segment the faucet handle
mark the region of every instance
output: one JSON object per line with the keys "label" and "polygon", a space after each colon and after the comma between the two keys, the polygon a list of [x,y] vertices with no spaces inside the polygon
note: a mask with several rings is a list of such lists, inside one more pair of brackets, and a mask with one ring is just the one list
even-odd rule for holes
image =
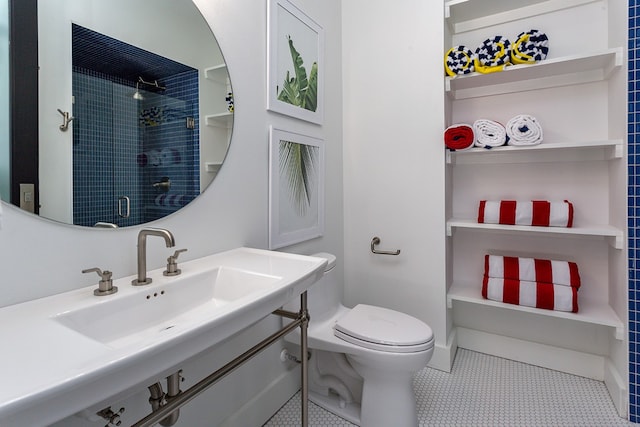
{"label": "faucet handle", "polygon": [[181,249],[175,251],[173,255],[172,255],[167,258],[167,267],[163,274],[165,276],[173,276],[181,274],[181,270],[177,268],[177,259],[180,253],[188,251],[186,249]]}
{"label": "faucet handle", "polygon": [[114,286],[111,278],[112,276],[112,272],[107,270],[102,271],[102,270],[96,267],[97,268],[93,268],[82,270],[82,273],[87,273],[96,272],[100,276],[101,280],[99,281],[98,288],[94,290],[94,295],[99,296],[103,296],[112,294],[118,292],[118,287]]}

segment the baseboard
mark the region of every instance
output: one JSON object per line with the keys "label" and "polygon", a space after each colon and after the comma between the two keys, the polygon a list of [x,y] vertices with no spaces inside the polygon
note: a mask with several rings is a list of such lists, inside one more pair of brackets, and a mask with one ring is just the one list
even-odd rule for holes
{"label": "baseboard", "polygon": [[628,404],[626,383],[610,359],[607,359],[605,363],[604,378],[604,382],[608,390],[614,404],[620,416],[626,419],[628,416]]}
{"label": "baseboard", "polygon": [[225,419],[220,425],[223,427],[235,427],[258,426],[264,425],[300,388],[300,373],[299,369],[293,369],[288,371],[276,379],[251,400],[246,403],[234,413]]}
{"label": "baseboard", "polygon": [[436,344],[434,347],[434,352],[428,365],[428,367],[450,373],[452,367],[458,345],[457,342],[457,332],[454,327],[448,338],[445,346]]}
{"label": "baseboard", "polygon": [[509,359],[597,380],[604,381],[605,377],[605,357],[561,348],[484,332],[465,328],[457,327],[457,341],[458,347]]}

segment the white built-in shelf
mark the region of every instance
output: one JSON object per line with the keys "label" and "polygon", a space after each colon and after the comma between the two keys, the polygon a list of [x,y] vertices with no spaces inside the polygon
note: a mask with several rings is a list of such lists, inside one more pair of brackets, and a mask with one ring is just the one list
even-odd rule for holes
{"label": "white built-in shelf", "polygon": [[445,18],[453,34],[461,33],[517,20],[557,11],[594,2],[598,0],[450,0],[445,2]]}
{"label": "white built-in shelf", "polygon": [[[623,155],[623,142],[620,138],[615,140],[578,141],[570,142],[543,142],[537,145],[529,146],[500,146],[489,149],[476,147],[466,150],[446,151],[446,163],[451,164],[504,163],[529,163],[537,161],[576,161],[581,160],[581,156],[573,156],[568,159],[558,155],[559,151],[569,151],[573,153],[577,152],[601,150],[605,152],[604,159],[621,159]],[[535,154],[548,153],[542,156],[531,154]],[[585,160],[591,160],[591,157],[585,157]]]}
{"label": "white built-in shelf", "polygon": [[447,236],[452,236],[455,229],[462,229],[483,230],[504,232],[527,233],[542,235],[571,235],[580,237],[602,237],[606,239],[612,247],[619,250],[623,249],[623,232],[618,228],[608,225],[598,225],[575,227],[550,227],[534,226],[512,225],[478,223],[476,219],[454,219],[447,220],[446,228]]}
{"label": "white built-in shelf", "polygon": [[507,66],[503,71],[487,74],[475,73],[453,77],[445,77],[445,89],[449,96],[455,99],[463,99],[535,90],[600,81],[608,79],[612,72],[623,65],[623,49],[619,47],[589,54],[580,54],[544,60],[534,64],[527,64]]}
{"label": "white built-in shelf", "polygon": [[220,169],[223,163],[219,162],[205,162],[205,171],[208,173],[217,174],[217,173]]}
{"label": "white built-in shelf", "polygon": [[228,85],[229,83],[229,76],[226,64],[220,64],[215,66],[204,69],[205,78],[213,81],[217,83]]}
{"label": "white built-in shelf", "polygon": [[578,312],[576,313],[549,310],[510,304],[484,299],[481,294],[481,285],[473,286],[468,286],[454,283],[450,288],[447,295],[447,304],[449,308],[453,308],[453,301],[459,301],[487,306],[500,308],[523,312],[532,313],[537,315],[564,319],[568,319],[580,322],[605,326],[615,328],[615,338],[619,340],[624,339],[624,325],[613,309],[606,303],[594,301],[585,298],[581,299],[579,290],[578,293]]}
{"label": "white built-in shelf", "polygon": [[227,129],[231,128],[233,119],[233,113],[229,112],[220,113],[211,115],[204,116],[207,126],[220,127],[227,128]]}

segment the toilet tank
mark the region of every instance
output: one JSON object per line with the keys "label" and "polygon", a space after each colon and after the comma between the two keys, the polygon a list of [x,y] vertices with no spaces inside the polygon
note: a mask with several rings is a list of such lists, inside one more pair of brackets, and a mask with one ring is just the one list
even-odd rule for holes
{"label": "toilet tank", "polygon": [[[341,304],[343,290],[341,283],[336,276],[337,272],[335,268],[336,264],[336,259],[335,255],[327,253],[318,253],[311,256],[327,259],[328,262],[322,277],[307,290],[307,306],[311,321],[321,321],[330,317],[337,311]],[[296,298],[286,304],[283,308],[290,311],[298,312],[300,307],[300,299]]]}

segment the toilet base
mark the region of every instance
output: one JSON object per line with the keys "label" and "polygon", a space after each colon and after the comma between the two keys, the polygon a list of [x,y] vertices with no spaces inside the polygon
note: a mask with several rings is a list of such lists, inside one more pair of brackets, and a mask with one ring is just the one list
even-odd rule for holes
{"label": "toilet base", "polygon": [[324,409],[358,426],[361,425],[360,417],[361,409],[359,403],[344,403],[344,400],[340,398],[337,394],[331,393],[328,395],[319,394],[310,390],[308,396],[310,401]]}

